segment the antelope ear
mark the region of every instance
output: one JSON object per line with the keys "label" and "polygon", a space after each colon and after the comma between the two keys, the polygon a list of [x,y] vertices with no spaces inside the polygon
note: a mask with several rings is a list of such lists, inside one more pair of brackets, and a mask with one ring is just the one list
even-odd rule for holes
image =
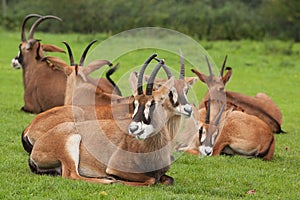
{"label": "antelope ear", "polygon": [[186,76],[185,81],[189,86],[192,86],[198,79],[198,77],[187,77]]}
{"label": "antelope ear", "polygon": [[82,68],[82,71],[86,76],[98,69],[105,65],[109,65],[110,66],[111,64],[112,63],[106,60],[95,60],[89,64],[85,67]]}
{"label": "antelope ear", "polygon": [[41,45],[43,50],[43,51],[48,52],[58,52],[65,53],[65,51],[59,47],[55,46],[56,45],[47,44],[43,44]]}
{"label": "antelope ear", "polygon": [[137,94],[137,81],[138,73],[134,71],[135,72],[131,72],[130,74],[129,83],[130,81],[130,86],[132,90],[132,93],[135,97]]}
{"label": "antelope ear", "polygon": [[69,65],[62,60],[56,57],[48,56],[49,57],[45,57],[41,60],[47,62],[48,66],[52,68],[54,70],[58,70],[63,71],[68,77],[72,72],[73,71],[72,67],[68,66]]}
{"label": "antelope ear", "polygon": [[197,70],[193,69],[191,71],[196,74],[203,83],[207,83],[209,78],[209,77],[204,74],[203,74]]}
{"label": "antelope ear", "polygon": [[170,79],[165,82],[162,86],[157,89],[159,90],[153,91],[153,94],[155,101],[163,103],[166,98],[166,96],[167,98],[170,91],[171,91],[174,86],[174,77],[171,77]]}

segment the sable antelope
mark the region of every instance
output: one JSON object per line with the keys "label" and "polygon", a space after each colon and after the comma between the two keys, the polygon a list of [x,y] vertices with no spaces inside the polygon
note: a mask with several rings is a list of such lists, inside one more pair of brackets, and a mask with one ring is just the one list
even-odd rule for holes
{"label": "sable antelope", "polygon": [[[277,106],[270,97],[263,93],[259,93],[254,97],[248,96],[244,94],[239,93],[225,90],[226,101],[231,104],[248,114],[257,116],[258,118],[262,119],[265,123],[269,125],[271,129],[274,133],[285,133],[281,128],[282,120],[282,116],[281,112]],[[208,92],[199,105],[199,109],[203,108],[210,97],[210,92]],[[208,79],[203,73],[199,72],[193,72],[198,74],[201,81],[205,83]],[[228,79],[224,84],[224,86],[231,76],[232,72],[231,68],[226,68],[230,70],[229,71],[230,76],[225,75],[222,79],[224,80]],[[227,55],[221,70],[221,73],[223,73],[226,61]],[[222,86],[217,86],[220,87],[222,90]],[[222,96],[224,95],[222,92]]]}
{"label": "sable antelope", "polygon": [[[17,57],[11,61],[15,68],[22,68],[23,72],[24,100],[25,105],[20,109],[26,112],[39,113],[53,107],[63,105],[64,101],[65,88],[66,82],[66,76],[62,72],[58,71],[54,71],[48,67],[46,63],[42,62],[41,60],[44,56],[44,51],[55,52],[64,52],[61,48],[48,44],[41,44],[40,40],[34,39],[34,33],[39,24],[47,19],[53,19],[61,21],[61,19],[55,16],[49,15],[45,16],[41,16],[36,14],[32,14],[26,16],[23,21],[21,28],[21,43],[19,47],[19,52]],[[25,32],[25,27],[26,23],[29,19],[35,17],[39,17],[32,26],[29,32],[28,40],[26,39]]]}
{"label": "sable antelope", "polygon": [[264,160],[271,160],[273,156],[275,148],[275,139],[273,134],[268,125],[264,121],[253,115],[249,115],[243,112],[230,109],[224,112],[225,104],[222,107],[214,121],[210,121],[210,110],[211,106],[209,99],[208,104],[207,113],[205,122],[199,131],[199,141],[200,145],[199,150],[201,155],[208,156],[214,156],[222,154],[233,155],[239,155],[249,157],[249,158],[254,157],[262,158]]}
{"label": "sable antelope", "polygon": [[143,73],[140,73],[138,78],[137,87],[133,88],[134,92],[134,111],[132,119],[120,121],[108,120],[104,120],[80,122],[75,124],[69,122],[61,124],[57,126],[38,139],[33,148],[29,163],[32,171],[37,172],[44,169],[60,169],[63,177],[67,178],[76,179],[105,184],[110,183],[119,182],[129,185],[135,186],[152,185],[160,182],[164,184],[173,184],[173,178],[165,175],[171,163],[170,144],[170,134],[165,126],[166,122],[176,113],[164,108],[163,104],[167,98],[170,90],[174,84],[174,78],[170,79],[157,90],[153,91],[153,81],[159,69],[164,64],[161,60],[151,75],[145,94],[142,88],[142,80]]}
{"label": "sable antelope", "polygon": [[[75,107],[77,112],[81,108],[83,113],[81,117],[85,120],[104,119],[119,119],[130,118],[133,112],[133,97],[125,97],[118,99],[114,96],[112,105],[83,106],[80,106],[80,108]],[[47,113],[52,117],[55,115],[65,116],[61,122],[65,122],[74,115],[73,111],[68,107],[60,107],[45,112],[41,115],[36,117],[27,128],[23,131],[22,136],[22,142],[25,150],[30,154],[35,141],[46,132],[44,127],[54,127],[60,123],[60,121],[56,120],[52,122],[47,119],[48,117]],[[174,116],[167,122],[171,122],[167,126],[171,133],[175,135],[178,128],[173,125],[179,124],[181,119],[181,115],[189,117],[192,113],[188,111],[190,111],[189,104],[186,104],[187,100],[186,98],[187,88],[185,87],[179,87],[180,85],[178,80],[174,80],[175,84],[174,85],[175,89],[176,90],[172,89],[172,95],[170,91],[169,97],[164,103],[165,108],[178,114]],[[82,67],[75,68],[65,67],[60,70],[69,71],[73,70],[72,75],[73,73],[74,77],[72,78],[73,82],[75,77],[78,78],[78,74],[76,77],[74,71],[84,69],[88,69],[89,67],[80,68]],[[143,70],[148,65],[151,60],[157,56],[156,54],[153,54],[145,63],[142,68]],[[68,82],[67,91],[71,91],[72,91],[76,84],[70,82],[69,80]],[[168,78],[172,78],[172,74],[167,66],[163,66],[167,74]],[[192,78],[186,78],[186,83],[182,82],[180,83],[185,85],[193,83]],[[79,77],[78,83],[89,84],[85,82],[81,80],[86,79],[84,73],[80,73],[85,77],[83,78]],[[130,82],[134,82],[136,81],[134,73],[132,73],[130,78]],[[110,98],[109,94],[102,93],[100,90],[100,95],[106,95],[107,98]],[[68,121],[76,121],[78,117],[77,115],[76,119],[72,119]],[[184,71],[181,69],[182,75],[184,78]],[[184,93],[179,91],[177,94],[177,91],[181,89]],[[68,80],[69,78],[72,76],[68,76]],[[72,92],[68,93],[72,95]],[[182,65],[181,68],[185,66]],[[59,119],[61,117],[56,117]]]}

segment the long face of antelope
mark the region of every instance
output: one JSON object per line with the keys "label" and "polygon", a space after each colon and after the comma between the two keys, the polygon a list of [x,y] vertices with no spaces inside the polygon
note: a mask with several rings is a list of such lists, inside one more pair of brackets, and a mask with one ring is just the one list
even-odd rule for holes
{"label": "long face of antelope", "polygon": [[200,145],[199,147],[199,151],[202,156],[211,156],[213,153],[213,147],[218,136],[219,132],[218,128],[214,125],[207,125],[208,124],[201,126],[201,128],[199,130],[199,141]]}
{"label": "long face of antelope", "polygon": [[134,112],[132,117],[132,121],[129,126],[128,129],[129,134],[133,135],[138,139],[142,140],[147,138],[151,136],[156,130],[157,120],[154,119],[155,111],[157,108],[157,104],[154,99],[151,96],[141,95],[139,97],[135,99],[133,103],[134,105]]}
{"label": "long face of antelope", "polygon": [[176,114],[181,115],[185,117],[191,117],[193,111],[193,107],[188,102],[187,94],[189,89],[189,85],[183,80],[175,80],[174,82],[174,86],[171,90],[169,94],[169,99],[172,105],[173,108],[174,106],[175,112]]}

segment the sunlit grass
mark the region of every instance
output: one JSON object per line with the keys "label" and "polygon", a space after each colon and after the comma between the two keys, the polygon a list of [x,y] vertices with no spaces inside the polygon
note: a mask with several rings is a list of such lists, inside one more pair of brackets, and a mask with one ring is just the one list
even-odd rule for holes
{"label": "sunlit grass", "polygon": [[[214,42],[200,41],[219,67],[223,61],[224,55],[228,55],[228,66],[233,67],[233,77],[226,87],[230,90],[254,96],[258,92],[265,92],[274,100],[283,113],[283,129],[289,133],[285,135],[276,135],[276,148],[273,160],[268,162],[257,159],[247,159],[239,157],[230,157],[222,156],[205,158],[201,159],[196,156],[182,155],[173,164],[168,174],[174,177],[175,185],[168,187],[159,185],[150,187],[142,187],[138,188],[119,185],[100,185],[77,181],[63,179],[59,177],[39,176],[31,173],[27,164],[28,156],[23,149],[20,140],[21,133],[34,117],[34,115],[23,113],[19,110],[23,104],[23,91],[21,71],[12,69],[10,65],[11,59],[16,56],[20,39],[19,33],[0,31],[1,44],[0,55],[1,82],[0,87],[1,140],[0,145],[1,150],[0,165],[0,199],[297,199],[300,195],[300,179],[299,175],[300,157],[300,144],[299,121],[300,107],[299,103],[300,79],[300,44],[294,44],[291,49],[288,42],[274,41],[257,42],[253,41],[220,41]],[[75,34],[59,35],[37,33],[36,36],[41,38],[46,43],[52,43],[64,48],[62,41],[69,41],[78,60],[85,46],[93,39],[101,40],[108,37],[102,34],[92,35],[79,35]],[[137,66],[144,62],[151,52],[147,51],[141,51],[122,57],[119,61],[121,65],[120,70],[113,76],[116,80],[129,70],[128,66]],[[199,101],[206,90],[206,86],[199,82],[193,87]],[[178,60],[176,56],[162,53],[165,59],[176,60],[169,63],[176,69]],[[68,62],[67,55],[59,55],[64,59]],[[254,190],[254,194],[247,194],[249,190]]]}

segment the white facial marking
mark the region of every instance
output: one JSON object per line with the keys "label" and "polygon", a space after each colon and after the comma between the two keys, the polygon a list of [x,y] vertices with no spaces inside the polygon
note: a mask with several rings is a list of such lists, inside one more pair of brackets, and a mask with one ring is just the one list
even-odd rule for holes
{"label": "white facial marking", "polygon": [[139,104],[137,100],[134,100],[134,108],[135,106],[134,111],[132,116],[133,118],[136,114],[137,113]]}
{"label": "white facial marking", "polygon": [[129,134],[134,135],[137,139],[141,140],[145,139],[151,135],[153,133],[154,129],[152,125],[148,125],[141,122],[131,122],[128,129]]}
{"label": "white facial marking", "polygon": [[201,141],[202,144],[205,140],[206,138],[206,130],[207,129],[203,128],[200,141]]}
{"label": "white facial marking", "polygon": [[213,151],[212,147],[204,146],[200,146],[199,149],[201,155],[206,156],[211,156],[213,152]]}
{"label": "white facial marking", "polygon": [[144,114],[145,117],[148,121],[149,117],[151,103],[149,100],[145,105]]}

